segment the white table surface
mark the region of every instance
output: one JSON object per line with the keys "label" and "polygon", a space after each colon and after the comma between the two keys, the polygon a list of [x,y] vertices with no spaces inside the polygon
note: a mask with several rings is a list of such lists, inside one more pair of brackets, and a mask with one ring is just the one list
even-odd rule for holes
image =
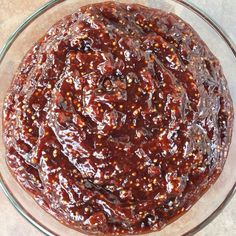
{"label": "white table surface", "polygon": [[[41,5],[48,1],[44,0],[0,0],[0,48],[9,36],[22,21],[30,14]],[[43,235],[21,216],[18,213],[8,201],[0,189],[0,236],[41,236]],[[193,3],[202,9],[216,21],[220,25],[221,25],[236,44],[236,0],[187,0]],[[236,236],[236,197],[234,197],[220,215],[211,223],[200,232],[196,236]]]}

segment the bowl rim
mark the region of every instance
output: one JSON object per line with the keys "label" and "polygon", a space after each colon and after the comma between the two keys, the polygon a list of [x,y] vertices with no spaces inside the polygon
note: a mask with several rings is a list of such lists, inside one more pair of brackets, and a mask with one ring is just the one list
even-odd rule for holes
{"label": "bowl rim", "polygon": [[[17,37],[28,25],[45,12],[51,8],[58,4],[67,1],[65,0],[51,0],[44,4],[35,11],[24,20],[9,37],[3,46],[0,51],[0,66],[8,50],[11,46]],[[50,236],[57,235],[34,218],[18,201],[13,195],[11,191],[5,182],[0,171],[0,186],[3,192],[15,209],[33,226],[44,234]],[[217,22],[216,22],[206,13],[201,9],[194,4],[187,2],[184,0],[170,0],[181,5],[187,8],[192,11],[201,18],[219,34],[229,47],[234,55],[236,60],[236,47],[233,41]],[[223,201],[206,219],[190,230],[181,236],[190,236],[195,234],[201,230],[218,216],[233,197],[236,192],[236,181],[233,186]]]}

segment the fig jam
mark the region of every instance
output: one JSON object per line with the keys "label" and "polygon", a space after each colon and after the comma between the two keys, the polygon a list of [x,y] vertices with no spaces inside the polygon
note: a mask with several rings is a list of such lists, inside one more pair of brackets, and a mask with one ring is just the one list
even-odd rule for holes
{"label": "fig jam", "polygon": [[73,14],[64,18],[54,25],[27,53],[14,77],[4,105],[4,137],[6,149],[6,160],[11,171],[17,180],[34,198],[43,208],[63,223],[79,231],[89,234],[135,234],[159,230],[188,210],[214,182],[221,172],[226,159],[231,139],[233,116],[232,102],[224,75],[219,62],[191,26],[173,14],[135,4],[124,4],[112,2],[83,6]]}

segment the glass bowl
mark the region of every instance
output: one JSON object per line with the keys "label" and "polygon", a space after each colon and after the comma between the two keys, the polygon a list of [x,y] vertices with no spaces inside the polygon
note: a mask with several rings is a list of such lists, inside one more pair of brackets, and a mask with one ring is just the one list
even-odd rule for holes
{"label": "glass bowl", "polygon": [[[38,39],[45,34],[48,29],[62,17],[74,12],[83,5],[100,1],[102,0],[51,0],[26,19],[24,23],[14,32],[2,49],[0,53],[0,119],[2,119],[2,106],[5,95],[15,72],[25,54]],[[235,169],[236,163],[236,132],[233,131],[232,142],[227,160],[223,171],[216,182],[188,212],[161,231],[148,234],[149,235],[169,236],[170,235],[192,235],[197,232],[213,220],[230,200],[235,192],[236,186],[236,173]],[[236,72],[236,52],[232,43],[225,33],[207,16],[195,7],[181,0],[129,0],[130,3],[137,3],[175,13],[191,25],[199,34],[220,61],[228,82],[234,104],[234,111],[236,111],[236,93],[232,93],[236,90],[236,82],[235,78]],[[63,225],[46,212],[32,199],[30,195],[23,190],[12,176],[6,164],[4,154],[5,151],[2,137],[0,137],[0,166],[1,170],[0,175],[0,184],[5,194],[16,209],[34,226],[47,235],[63,235],[72,236],[84,235]],[[0,120],[0,132],[2,132],[2,123]],[[128,2],[123,0],[120,2]]]}

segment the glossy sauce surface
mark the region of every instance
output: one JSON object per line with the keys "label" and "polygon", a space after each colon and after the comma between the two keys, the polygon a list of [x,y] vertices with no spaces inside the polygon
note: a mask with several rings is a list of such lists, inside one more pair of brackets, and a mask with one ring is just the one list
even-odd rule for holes
{"label": "glossy sauce surface", "polygon": [[128,5],[108,2],[83,7],[73,14],[64,18],[53,26],[35,45],[26,55],[15,76],[4,104],[4,135],[8,165],[16,178],[43,208],[62,222],[80,231],[90,234],[132,234],[159,230],[189,209],[216,179],[222,170],[230,144],[233,116],[232,103],[224,76],[219,62],[191,27],[175,15],[137,5]]}

